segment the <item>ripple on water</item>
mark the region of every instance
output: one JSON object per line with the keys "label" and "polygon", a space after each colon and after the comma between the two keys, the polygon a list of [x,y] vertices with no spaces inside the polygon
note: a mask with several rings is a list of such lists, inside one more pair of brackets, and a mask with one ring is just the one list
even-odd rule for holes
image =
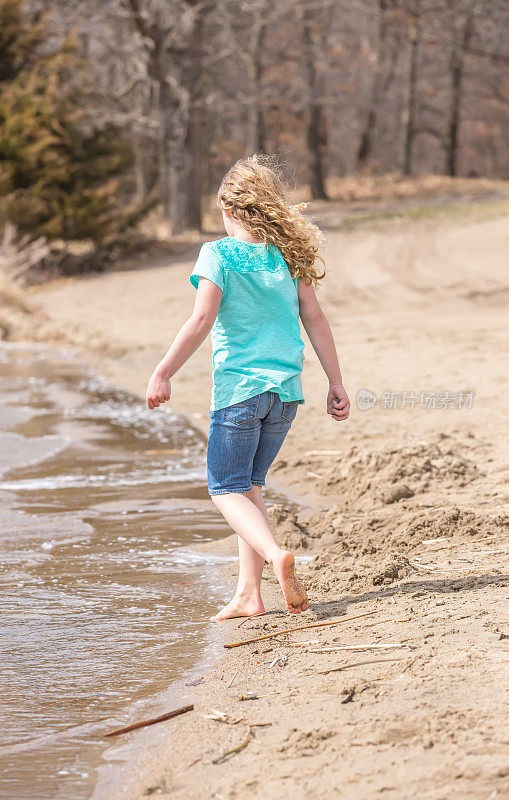
{"label": "ripple on water", "polygon": [[[48,800],[58,795],[73,800],[89,797],[105,745],[97,736],[114,719],[155,700],[161,690],[195,664],[202,654],[208,637],[208,619],[225,597],[214,576],[214,566],[223,562],[193,552],[192,545],[224,535],[225,529],[209,503],[205,483],[205,442],[187,421],[167,412],[153,413],[129,393],[115,389],[78,363],[74,350],[57,352],[46,346],[6,346],[0,357],[0,537],[3,555],[0,571],[3,623],[0,633],[0,712],[4,746],[0,752],[0,766],[4,796],[21,800]],[[199,583],[209,588],[201,594],[195,590]]]}

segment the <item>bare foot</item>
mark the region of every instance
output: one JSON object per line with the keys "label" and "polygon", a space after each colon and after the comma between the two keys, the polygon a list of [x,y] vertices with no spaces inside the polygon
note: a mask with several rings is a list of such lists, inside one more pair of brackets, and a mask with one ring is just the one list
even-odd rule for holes
{"label": "bare foot", "polygon": [[275,573],[284,595],[287,607],[292,613],[301,613],[309,608],[309,604],[306,592],[303,586],[297,577],[295,570],[295,560],[293,554],[288,551],[281,551],[280,555],[275,558],[272,565]]}
{"label": "bare foot", "polygon": [[222,609],[218,614],[211,618],[212,621],[221,622],[227,619],[239,617],[247,617],[262,614],[266,611],[260,596],[247,598],[235,595],[231,602]]}

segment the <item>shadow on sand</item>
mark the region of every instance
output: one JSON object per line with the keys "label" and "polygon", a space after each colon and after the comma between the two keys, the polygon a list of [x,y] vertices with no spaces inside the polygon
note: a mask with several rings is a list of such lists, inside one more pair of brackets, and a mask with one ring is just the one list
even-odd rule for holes
{"label": "shadow on sand", "polygon": [[498,575],[487,574],[463,578],[409,581],[378,590],[357,595],[346,596],[325,602],[311,603],[311,609],[315,612],[317,619],[323,619],[345,613],[348,607],[356,604],[389,597],[400,593],[411,594],[418,592],[423,595],[442,594],[447,594],[482,589],[490,585],[509,585],[509,575]]}

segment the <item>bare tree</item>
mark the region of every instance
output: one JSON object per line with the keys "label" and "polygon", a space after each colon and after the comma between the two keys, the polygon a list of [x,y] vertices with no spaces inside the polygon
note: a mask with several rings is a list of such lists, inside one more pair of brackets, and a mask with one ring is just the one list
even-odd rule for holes
{"label": "bare tree", "polygon": [[201,164],[201,152],[196,158],[200,145],[200,117],[197,99],[192,94],[201,74],[202,32],[205,15],[215,7],[214,1],[195,0],[164,2],[160,0],[126,0],[134,26],[142,40],[146,53],[147,72],[155,88],[155,97],[159,126],[158,144],[160,193],[164,210],[170,221],[173,234],[179,234],[191,226],[201,227],[201,211],[199,205],[201,190],[199,171]]}
{"label": "bare tree", "polygon": [[[451,89],[450,112],[444,139],[447,175],[457,176],[459,147],[460,117],[463,98],[465,58],[468,51],[474,27],[475,16],[481,5],[479,2],[473,2],[467,10],[464,19],[455,22],[450,53],[449,67],[451,83]],[[453,12],[457,12],[454,0],[448,0],[449,8],[453,7]]]}
{"label": "bare tree", "polygon": [[[305,90],[305,125],[309,175],[309,182],[312,199],[328,200],[325,184],[325,168],[324,161],[327,149],[327,121],[323,106],[323,90],[317,68],[318,54],[324,51],[324,45],[327,34],[327,26],[322,24],[317,20],[315,9],[311,6],[305,5],[301,12],[302,18],[302,62]],[[326,4],[326,10],[330,15],[331,5]]]}
{"label": "bare tree", "polygon": [[403,134],[402,152],[402,171],[406,176],[412,173],[412,146],[415,133],[415,124],[417,97],[417,64],[421,32],[421,13],[419,0],[408,0],[407,10],[409,38],[410,42],[405,80],[405,95],[401,118]]}
{"label": "bare tree", "polygon": [[[377,34],[374,52],[375,65],[372,90],[370,96],[367,116],[361,133],[357,156],[358,165],[363,168],[371,159],[373,154],[375,134],[376,134],[382,89],[384,82],[384,52],[388,29],[390,12],[393,0],[378,0],[378,15]],[[394,69],[394,61],[392,60],[392,69]]]}
{"label": "bare tree", "polygon": [[248,64],[252,95],[252,100],[250,104],[249,124],[250,152],[266,152],[266,137],[264,121],[263,96],[263,57],[265,42],[265,37],[268,21],[268,0],[261,0],[253,6]]}

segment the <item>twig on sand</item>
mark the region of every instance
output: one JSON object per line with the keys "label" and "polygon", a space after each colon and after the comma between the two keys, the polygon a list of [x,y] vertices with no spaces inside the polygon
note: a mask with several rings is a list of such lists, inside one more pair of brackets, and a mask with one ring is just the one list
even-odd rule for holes
{"label": "twig on sand", "polygon": [[422,544],[439,544],[445,540],[446,544],[441,545],[439,549],[449,548],[466,547],[476,544],[483,543],[489,541],[491,541],[496,537],[493,535],[476,540],[457,542],[447,542],[447,537],[442,537],[435,539],[426,539],[422,540]]}
{"label": "twig on sand", "polygon": [[252,735],[252,729],[256,727],[263,727],[271,725],[273,723],[257,723],[255,724],[248,725],[248,729],[247,734],[243,741],[238,745],[236,747],[232,748],[213,760],[212,763],[215,764],[220,764],[230,756],[240,752],[247,747]]}
{"label": "twig on sand", "polygon": [[183,771],[198,763],[198,762],[202,760],[202,756],[199,757],[185,766],[182,771]]}
{"label": "twig on sand", "polygon": [[403,660],[400,658],[391,658],[387,659],[376,659],[364,661],[355,662],[338,667],[326,670],[318,673],[319,674],[326,675],[330,673],[345,670],[353,667],[370,664],[379,663],[386,663],[398,661]]}
{"label": "twig on sand", "polygon": [[237,698],[239,701],[254,700],[264,698],[270,695],[279,694],[281,691],[274,691],[258,695],[254,693],[249,693],[241,695]]}
{"label": "twig on sand", "polygon": [[148,726],[164,721],[193,710],[194,705],[188,705],[154,718],[138,722],[126,727],[114,730],[103,735],[106,737],[110,737],[133,731],[133,730]]}
{"label": "twig on sand", "polygon": [[323,476],[319,474],[310,471],[306,471],[306,476],[318,479],[322,479]]}
{"label": "twig on sand", "polygon": [[415,663],[419,656],[416,656],[408,662],[404,667],[402,670],[402,674],[408,669]]}
{"label": "twig on sand", "polygon": [[220,764],[230,756],[237,753],[242,751],[248,744],[252,734],[251,726],[248,726],[247,733],[244,739],[240,744],[233,748],[232,748],[213,760],[212,763],[215,764]]}
{"label": "twig on sand", "polygon": [[277,665],[280,666],[286,666],[288,660],[288,656],[284,657],[277,656],[269,665],[269,669]]}
{"label": "twig on sand", "polygon": [[236,671],[227,685],[227,688],[230,688],[232,685],[235,679],[238,674],[239,670],[236,670]]}
{"label": "twig on sand", "polygon": [[201,715],[203,719],[208,719],[219,722],[225,723],[229,725],[234,725],[238,724],[243,721],[244,721],[245,717],[239,717],[232,719],[227,713],[212,709],[212,713],[205,715]]}
{"label": "twig on sand", "polygon": [[433,564],[424,564],[414,560],[409,560],[409,563],[416,569],[423,571],[440,574],[447,574],[454,572],[475,571],[479,569],[479,566],[473,566],[469,567],[467,566],[459,568],[451,567],[447,565],[441,565],[445,569]]}
{"label": "twig on sand", "polygon": [[447,541],[447,537],[441,537],[437,538],[423,539],[421,543],[424,544],[434,544],[442,542]]}
{"label": "twig on sand", "polygon": [[400,620],[396,619],[393,617],[389,618],[387,618],[379,620],[374,621],[370,623],[368,623],[363,627],[368,627],[373,625],[377,625],[389,622],[396,622],[407,621],[406,619],[404,620]]}
{"label": "twig on sand", "polygon": [[[402,623],[410,621],[413,618],[409,617],[399,618],[392,617],[365,623],[363,626],[363,629],[370,627],[379,625],[390,622],[395,623]],[[340,640],[338,636],[331,641],[335,642]],[[287,646],[291,646],[295,643],[288,643]]]}
{"label": "twig on sand", "polygon": [[320,640],[306,640],[308,641],[298,642],[292,642],[288,643],[288,646],[295,647],[306,647],[310,645],[315,645],[320,643]]}
{"label": "twig on sand", "polygon": [[246,622],[256,617],[264,616],[267,612],[260,612],[262,613],[255,614],[248,616],[241,622],[237,625],[237,629],[243,626]]}
{"label": "twig on sand", "polygon": [[366,650],[389,649],[411,647],[412,645],[401,643],[396,643],[392,644],[383,644],[361,645],[346,645],[334,647],[316,648],[309,649],[307,652],[312,653],[324,653],[348,650]]}
{"label": "twig on sand", "polygon": [[363,617],[380,613],[377,611],[371,611],[349,617],[341,618],[336,620],[314,623],[288,628],[264,635],[238,642],[225,644],[224,648],[232,648],[260,641],[299,630],[333,625],[342,623]]}

